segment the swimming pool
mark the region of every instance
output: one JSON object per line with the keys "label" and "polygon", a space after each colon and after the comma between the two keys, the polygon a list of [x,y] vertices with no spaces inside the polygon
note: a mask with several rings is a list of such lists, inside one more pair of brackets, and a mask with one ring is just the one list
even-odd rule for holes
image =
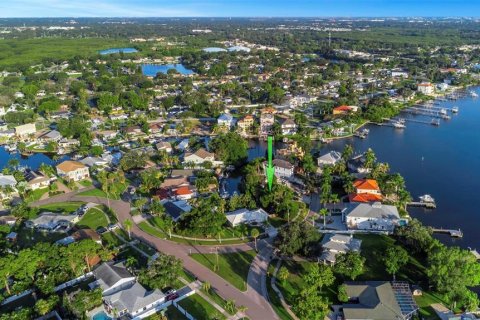
{"label": "swimming pool", "polygon": [[92,317],[92,320],[112,320],[112,318],[107,315],[104,311],[102,311],[96,314]]}

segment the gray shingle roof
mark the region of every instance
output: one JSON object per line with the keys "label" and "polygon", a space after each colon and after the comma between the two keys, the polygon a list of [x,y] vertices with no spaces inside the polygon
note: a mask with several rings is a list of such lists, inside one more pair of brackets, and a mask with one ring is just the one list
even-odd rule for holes
{"label": "gray shingle roof", "polygon": [[346,320],[351,319],[393,320],[398,319],[403,319],[401,310],[396,298],[390,282],[378,281],[369,281],[363,282],[346,283],[346,290],[349,298],[357,298],[359,303],[349,303],[343,304],[343,311]]}
{"label": "gray shingle roof", "polygon": [[103,290],[105,290],[111,287],[121,280],[127,278],[132,278],[133,276],[128,271],[123,263],[106,262],[102,264],[97,268],[93,272],[95,277],[100,284]]}
{"label": "gray shingle roof", "polygon": [[161,291],[157,289],[149,292],[142,286],[136,282],[130,286],[132,287],[127,288],[104,297],[104,299],[108,301],[118,310],[126,310],[130,313],[135,312],[151,304],[164,298],[165,296]]}
{"label": "gray shingle roof", "polygon": [[373,218],[386,219],[400,219],[400,217],[397,209],[395,206],[382,204],[378,202],[372,204],[366,203],[362,203],[348,207],[345,216],[350,217]]}

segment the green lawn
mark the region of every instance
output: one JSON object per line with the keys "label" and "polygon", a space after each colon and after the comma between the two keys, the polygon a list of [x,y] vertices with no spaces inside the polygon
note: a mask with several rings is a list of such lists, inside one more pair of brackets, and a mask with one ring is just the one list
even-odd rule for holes
{"label": "green lawn", "polygon": [[68,214],[74,212],[85,203],[83,202],[58,202],[60,203],[55,203],[51,204],[43,205],[39,207],[40,211],[44,212],[46,211],[50,212],[63,213]]}
{"label": "green lawn", "polygon": [[234,315],[238,311],[236,308],[234,313],[230,313],[226,308],[226,305],[227,301],[221,297],[221,296],[216,293],[215,289],[211,288],[208,292],[202,289],[201,290],[202,293],[209,297],[209,298],[220,306],[222,306],[230,315]]}
{"label": "green lawn", "polygon": [[78,182],[80,183],[79,184],[83,186],[84,187],[89,187],[93,185],[92,181],[90,180],[82,180]]}
{"label": "green lawn", "polygon": [[77,226],[81,228],[89,228],[95,230],[100,227],[105,227],[109,224],[105,213],[100,209],[96,207],[89,209],[78,223]]}
{"label": "green lawn", "polygon": [[166,230],[165,232],[157,225],[163,225],[162,219],[154,217],[156,218],[149,219],[149,221],[144,221],[138,224],[139,228],[148,233],[152,235],[162,239],[166,239],[170,240],[174,242],[187,244],[192,245],[206,245],[229,244],[237,244],[242,243],[249,242],[249,238],[245,238],[245,240],[220,240],[222,241],[210,239],[212,241],[204,240],[190,240],[177,237],[173,235],[170,239]]}
{"label": "green lawn", "polygon": [[26,199],[28,201],[32,201],[30,202],[37,201],[45,194],[49,192],[49,188],[41,188],[43,189],[39,189],[29,192],[29,193]]}
{"label": "green lawn", "polygon": [[147,245],[142,242],[140,242],[136,244],[136,247],[146,253],[151,256],[155,254],[157,251],[153,248],[151,246]]}
{"label": "green lawn", "polygon": [[222,314],[204,299],[198,295],[194,294],[194,295],[188,297],[180,301],[179,305],[183,308],[195,318],[198,319],[226,319]]}
{"label": "green lawn", "polygon": [[168,307],[165,313],[165,316],[166,314],[168,320],[187,320],[187,319],[178,309],[173,306],[169,306],[171,307]]}
{"label": "green lawn", "polygon": [[[78,193],[78,196],[93,196],[107,198],[107,194],[103,191],[99,189],[93,189]],[[113,197],[110,198],[114,199]]]}
{"label": "green lawn", "polygon": [[432,307],[430,307],[431,304],[438,303],[443,304],[448,307],[448,303],[447,305],[438,294],[433,293],[424,291],[422,295],[423,296],[417,296],[416,295],[415,300],[417,304],[420,309],[419,311],[419,315],[421,315],[423,319],[428,320],[435,320],[440,319],[435,312]]}
{"label": "green lawn", "polygon": [[245,252],[239,252],[223,254],[218,254],[218,271],[216,267],[217,261],[217,254],[192,254],[191,257],[208,268],[216,273],[241,291],[246,291],[246,284],[249,268],[256,254],[257,253],[253,250]]}
{"label": "green lawn", "polygon": [[103,244],[108,248],[114,248],[119,246],[123,244],[123,242],[112,232],[106,232],[101,235],[102,241]]}
{"label": "green lawn", "polygon": [[[383,258],[387,248],[395,244],[398,245],[392,237],[381,235],[355,235],[355,237],[362,240],[361,249],[361,255],[366,258],[365,266],[366,266],[364,274],[360,275],[357,280],[392,280],[392,276],[387,273],[385,269],[385,265]],[[418,257],[410,256],[408,264],[402,268],[396,276],[397,280],[402,280],[418,284],[426,284],[425,263],[419,261]]]}

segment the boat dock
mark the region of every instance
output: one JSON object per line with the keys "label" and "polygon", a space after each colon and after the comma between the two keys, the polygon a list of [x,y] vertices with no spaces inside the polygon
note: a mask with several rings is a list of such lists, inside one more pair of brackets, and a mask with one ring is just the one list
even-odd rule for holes
{"label": "boat dock", "polygon": [[438,123],[433,121],[429,121],[421,120],[410,118],[405,118],[405,121],[408,122],[418,123],[432,125],[438,126],[440,124]]}
{"label": "boat dock", "polygon": [[452,237],[457,238],[461,238],[463,237],[463,233],[459,228],[458,230],[452,229],[434,228],[432,228],[432,231],[435,233],[449,234]]}
{"label": "boat dock", "polygon": [[480,260],[480,253],[475,249],[469,249],[471,253],[475,256],[477,260]]}
{"label": "boat dock", "polygon": [[445,114],[442,114],[440,111],[430,110],[428,108],[410,107],[411,108],[403,109],[402,112],[404,112],[409,113],[417,115],[422,115],[439,118],[447,120],[451,118],[451,117]]}
{"label": "boat dock", "polygon": [[419,207],[423,207],[429,209],[435,209],[436,207],[436,203],[432,202],[411,202],[406,205],[410,206]]}

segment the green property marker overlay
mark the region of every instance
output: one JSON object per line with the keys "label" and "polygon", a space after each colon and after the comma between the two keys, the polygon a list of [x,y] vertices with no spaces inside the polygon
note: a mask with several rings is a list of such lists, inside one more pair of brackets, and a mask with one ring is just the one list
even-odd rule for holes
{"label": "green property marker overlay", "polygon": [[267,174],[267,178],[269,191],[271,191],[273,182],[273,179],[275,171],[272,161],[273,147],[273,138],[272,136],[268,136],[268,157]]}

